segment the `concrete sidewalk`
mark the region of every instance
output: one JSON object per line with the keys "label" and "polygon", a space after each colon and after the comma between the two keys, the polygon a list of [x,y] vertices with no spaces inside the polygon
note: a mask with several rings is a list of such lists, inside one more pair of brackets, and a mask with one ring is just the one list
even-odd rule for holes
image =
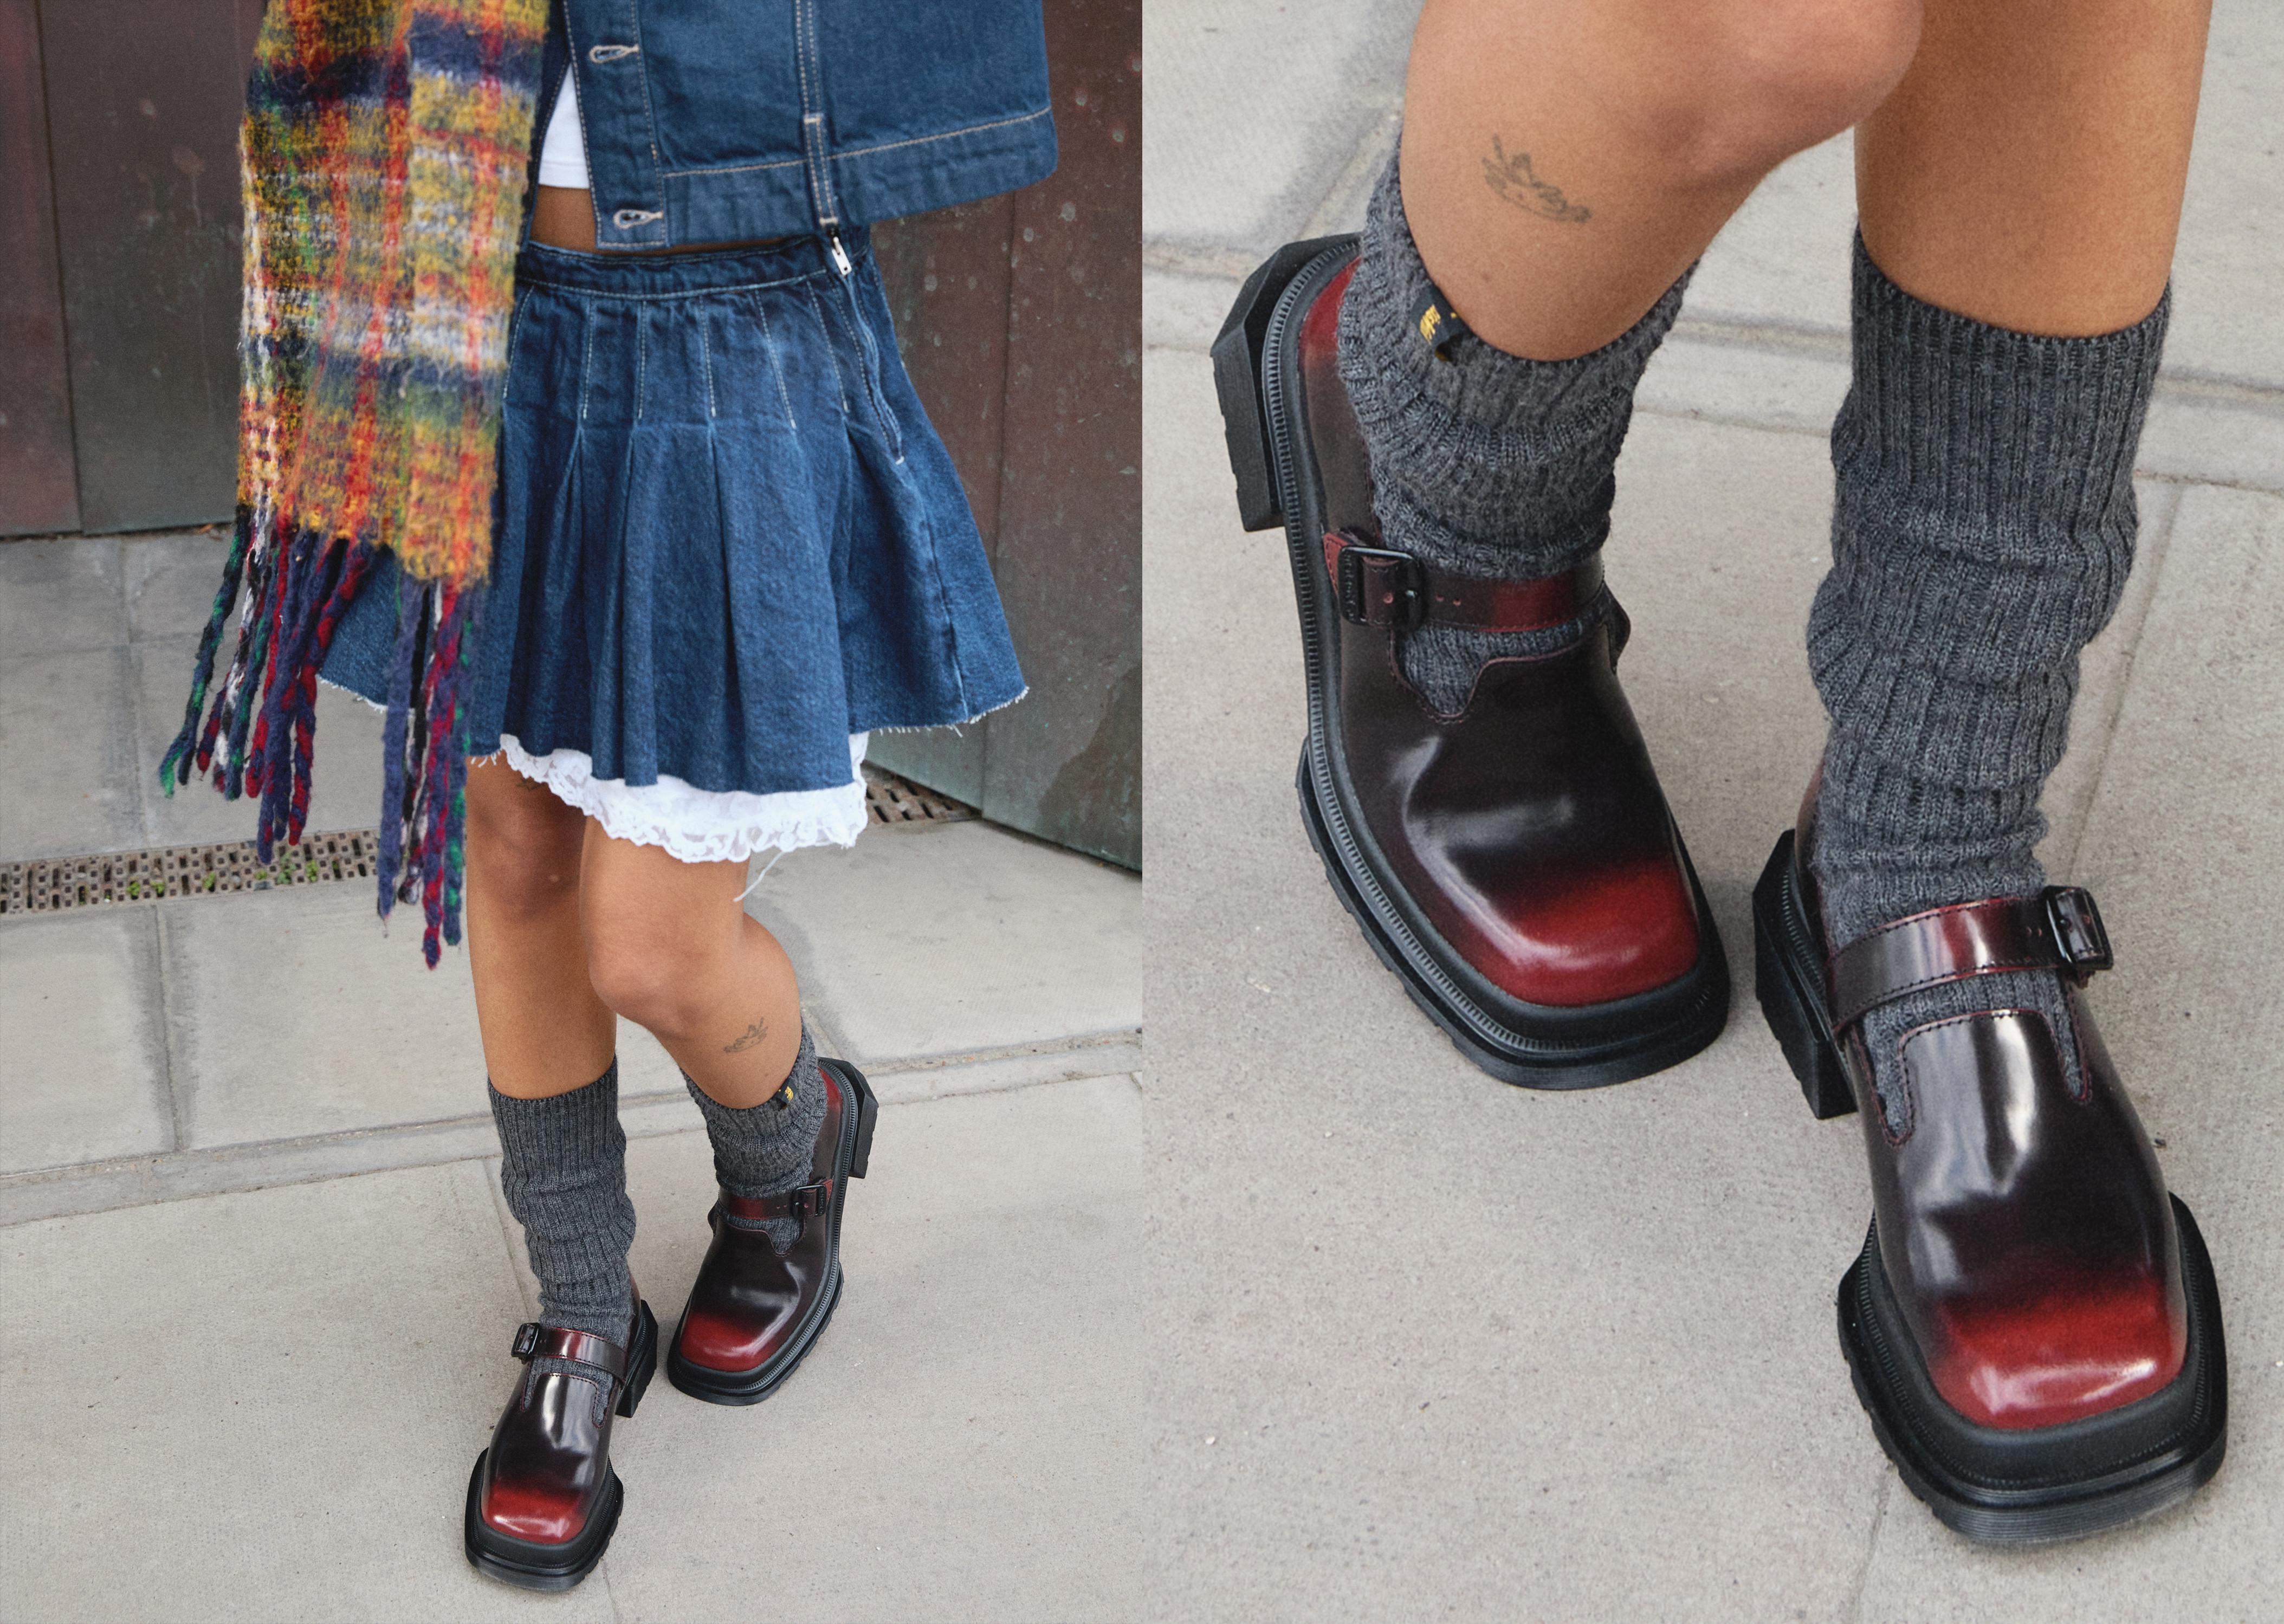
{"label": "concrete sidewalk", "polygon": [[[475,1576],[459,1550],[465,1476],[519,1369],[506,1349],[536,1296],[504,1206],[465,957],[425,971],[411,919],[383,935],[364,882],[0,917],[0,1370],[12,1399],[0,1420],[0,1618],[27,1620],[266,1620],[719,1618],[1121,1617],[1138,1592],[1140,1180],[1140,889],[1135,877],[978,822],[872,831],[852,851],[795,853],[769,874],[748,904],[794,955],[821,1046],[864,1067],[887,1106],[845,1231],[849,1292],[819,1350],[767,1405],[736,1410],[696,1403],[657,1380],[614,1449],[629,1506],[604,1566],[569,1597],[537,1599]],[[252,813],[198,785],[167,800],[151,789],[222,558],[217,536],[0,543],[0,861],[247,838]],[[637,1279],[669,1325],[702,1256],[712,1185],[706,1136],[669,1059],[630,1027],[621,1042]],[[313,829],[369,826],[379,800],[377,717],[327,692]]]}
{"label": "concrete sidewalk", "polygon": [[1188,1350],[1153,1392],[1149,1463],[1165,1514],[1151,1529],[1162,1617],[1922,1620],[2284,1617],[2284,1257],[2272,1242],[2284,1129],[2275,1092],[2284,949],[2266,925],[2284,907],[2284,331],[2272,312],[2284,192],[2271,103],[2284,66],[2284,12],[2245,0],[2220,0],[2177,282],[2173,338],[2143,455],[2141,558],[2116,623],[2089,653],[2071,753],[2050,792],[2049,868],[2099,894],[2120,955],[2091,995],[2166,1167],[2213,1243],[2228,1316],[2233,1407],[2228,1464],[2189,1507],[2116,1535],[2038,1552],[1995,1553],[1951,1536],[1900,1485],[1858,1408],[1833,1333],[1833,1293],[1870,1210],[1858,1123],[1812,1121],[1753,1001],[1748,890],[1819,750],[1824,722],[1801,652],[1805,609],[1826,561],[1832,482],[1824,436],[1844,386],[1850,168],[1843,139],[1777,174],[1713,248],[1647,382],[1623,465],[1608,571],[1635,623],[1624,681],[1717,913],[1737,985],[1729,1031],[1703,1056],[1649,1081],[1567,1097],[1505,1088],[1467,1065],[1412,1006],[1333,897],[1298,821],[1292,771],[1305,725],[1283,536],[1238,532],[1205,348],[1246,271],[1280,241],[1352,227],[1394,140],[1409,12],[1357,0],[1298,6],[1154,0],[1147,14],[1147,795],[1157,864],[1150,877],[1152,1289]]}

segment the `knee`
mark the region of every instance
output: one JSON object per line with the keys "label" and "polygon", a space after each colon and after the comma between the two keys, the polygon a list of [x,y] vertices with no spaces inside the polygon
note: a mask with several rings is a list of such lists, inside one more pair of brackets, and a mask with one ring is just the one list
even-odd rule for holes
{"label": "knee", "polygon": [[598,997],[616,1014],[668,1041],[695,1035],[715,1010],[716,967],[706,954],[670,933],[608,928],[589,933],[587,956],[589,980]]}
{"label": "knee", "polygon": [[558,802],[542,785],[528,785],[530,795],[512,785],[502,794],[469,794],[466,816],[467,861],[471,886],[481,887],[487,907],[506,919],[522,921],[551,916],[576,896],[580,878],[583,821],[577,813]]}
{"label": "knee", "polygon": [[1755,177],[1784,159],[1853,127],[1877,108],[1905,74],[1917,49],[1921,19],[1920,0],[1742,0],[1742,4],[1693,4],[1687,39],[1663,58],[1671,66],[1623,115],[1633,119],[1647,139],[1693,176],[1709,184]]}

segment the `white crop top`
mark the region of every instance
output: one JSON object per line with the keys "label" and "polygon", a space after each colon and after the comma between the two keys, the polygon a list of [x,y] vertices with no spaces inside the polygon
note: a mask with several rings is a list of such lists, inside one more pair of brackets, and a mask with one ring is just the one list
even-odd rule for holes
{"label": "white crop top", "polygon": [[577,109],[575,81],[567,67],[541,148],[538,182],[544,186],[584,190],[591,187]]}

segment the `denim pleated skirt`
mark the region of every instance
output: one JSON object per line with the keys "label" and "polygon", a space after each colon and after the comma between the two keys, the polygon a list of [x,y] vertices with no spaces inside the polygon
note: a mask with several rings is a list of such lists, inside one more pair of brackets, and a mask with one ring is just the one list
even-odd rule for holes
{"label": "denim pleated skirt", "polygon": [[[843,274],[815,238],[754,249],[660,256],[588,254],[530,244],[520,253],[505,383],[496,550],[474,636],[469,753],[497,752],[619,834],[699,862],[855,839],[864,819],[858,762],[866,732],[973,720],[1020,697],[1024,687],[984,553],[957,474],[903,370],[877,270],[862,234],[845,239],[854,269]],[[342,621],[322,670],[326,679],[379,703],[385,694],[399,582],[391,561],[376,574]]]}

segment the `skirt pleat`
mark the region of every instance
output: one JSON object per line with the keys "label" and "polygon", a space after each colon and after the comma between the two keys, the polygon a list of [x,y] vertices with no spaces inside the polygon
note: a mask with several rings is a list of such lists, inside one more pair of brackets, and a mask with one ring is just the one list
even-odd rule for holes
{"label": "skirt pleat", "polygon": [[[649,806],[687,822],[709,792],[743,833],[767,832],[769,799],[786,795],[789,839],[839,839],[862,794],[850,740],[873,729],[926,727],[969,720],[1018,698],[1022,683],[963,489],[898,361],[879,276],[860,241],[854,277],[842,277],[812,239],[766,249],[649,259],[528,247],[521,258],[504,410],[497,535],[476,652],[470,751],[498,750],[576,803],[667,785]],[[386,567],[346,619],[324,674],[372,698],[386,674],[371,646],[397,582]]]}

